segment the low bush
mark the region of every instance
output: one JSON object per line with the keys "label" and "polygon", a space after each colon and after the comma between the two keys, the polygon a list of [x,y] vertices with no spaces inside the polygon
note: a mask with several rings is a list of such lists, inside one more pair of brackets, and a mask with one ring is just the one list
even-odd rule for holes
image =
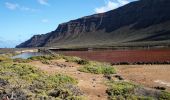
{"label": "low bush", "polygon": [[107,90],[108,95],[111,96],[120,95],[125,96],[126,94],[130,94],[134,93],[135,85],[132,84],[127,82],[115,82],[111,84],[110,85],[110,89]]}
{"label": "low bush", "polygon": [[48,95],[56,98],[56,97],[61,99],[64,100],[85,100],[85,98],[79,95],[74,94],[74,92],[73,92],[68,88],[66,88],[64,89],[59,87],[57,88],[52,91],[50,91]]}
{"label": "low bush", "polygon": [[93,63],[95,62],[91,63],[81,67],[81,68],[78,69],[79,71],[88,73],[99,74],[115,74],[116,72],[116,70],[111,66],[107,64],[97,63]]}
{"label": "low bush", "polygon": [[88,60],[77,60],[77,62],[76,60],[77,64],[84,65],[86,65],[90,63]]}
{"label": "low bush", "polygon": [[66,62],[74,62],[81,65],[86,65],[90,63],[90,61],[82,59],[78,57],[73,57],[75,56],[71,57],[73,56],[62,56],[64,60],[65,58]]}
{"label": "low bush", "polygon": [[109,83],[109,87],[106,91],[106,92],[108,95],[108,99],[111,100],[155,100],[151,97],[141,96],[135,95],[135,90],[138,86],[135,85],[131,83],[127,82],[116,82],[110,81]]}
{"label": "low bush", "polygon": [[64,60],[65,58],[66,62],[76,62],[81,60],[81,58],[72,56],[62,56]]}

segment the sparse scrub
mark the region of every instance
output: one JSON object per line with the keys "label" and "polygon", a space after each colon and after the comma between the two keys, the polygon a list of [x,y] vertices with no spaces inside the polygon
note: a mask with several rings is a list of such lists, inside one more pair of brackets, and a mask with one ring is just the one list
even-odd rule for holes
{"label": "sparse scrub", "polygon": [[58,55],[53,56],[49,55],[45,55],[47,56],[36,56],[28,58],[27,60],[38,61],[40,61],[45,64],[50,64],[50,60],[63,59],[67,60],[65,61],[68,62],[74,62],[81,65],[85,65],[89,63],[89,61],[85,60],[80,59],[82,58],[68,56]]}
{"label": "sparse scrub", "polygon": [[[17,58],[12,60],[15,62],[22,63],[28,63],[32,61],[40,61],[44,64],[50,64],[51,62],[51,60],[65,59],[67,63],[68,62],[74,62],[78,64],[83,65],[89,64],[89,61],[88,60],[84,60],[78,57],[65,56],[61,55],[54,55],[56,56],[52,55],[54,56],[50,55],[47,55],[43,56],[37,56],[31,57],[27,59]],[[0,60],[1,62],[1,57]],[[6,60],[5,58],[4,60]]]}
{"label": "sparse scrub", "polygon": [[13,59],[14,62],[21,63],[27,63],[32,62],[30,61],[32,60],[28,59],[17,58]]}
{"label": "sparse scrub", "polygon": [[33,60],[41,60],[39,61],[44,60],[49,60],[60,59],[62,57],[58,55],[54,56],[48,55],[44,55],[46,56],[36,56],[28,58],[28,59]]}
{"label": "sparse scrub", "polygon": [[[13,92],[15,97],[18,99],[18,98],[23,99],[31,99],[29,98],[38,99],[42,98],[51,99],[49,100],[57,98],[62,99],[61,97],[64,95],[65,95],[65,98],[79,98],[80,95],[81,97],[81,94],[74,94],[76,93],[72,91],[71,88],[66,87],[68,84],[73,85],[73,86],[77,84],[77,80],[76,80],[73,78],[66,75],[60,74],[53,75],[49,75],[46,73],[32,66],[24,64],[15,64],[12,62],[0,62],[0,85],[2,85],[1,88],[2,91],[0,91],[0,98],[1,98],[6,95],[11,96],[12,92]],[[58,89],[60,86],[59,92],[62,93],[62,96],[60,94],[58,97],[54,97],[50,95],[48,93],[54,89]],[[68,95],[67,92],[62,92],[66,90],[70,92],[69,93]],[[79,100],[83,100],[81,99],[76,99]],[[69,100],[71,99],[67,99]],[[6,94],[3,94],[4,93]]]}

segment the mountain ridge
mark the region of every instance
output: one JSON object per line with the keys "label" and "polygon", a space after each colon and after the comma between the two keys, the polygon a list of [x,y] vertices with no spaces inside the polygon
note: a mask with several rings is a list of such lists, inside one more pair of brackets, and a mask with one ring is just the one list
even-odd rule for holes
{"label": "mountain ridge", "polygon": [[58,25],[57,29],[49,33],[40,35],[36,35],[27,41],[15,47],[21,48],[22,47],[90,47],[104,45],[108,46],[123,45],[138,45],[141,41],[141,45],[155,44],[156,46],[157,44],[161,45],[161,43],[166,43],[170,41],[170,10],[169,12],[170,6],[170,1],[166,0],[142,0],[138,1],[132,2],[126,5],[110,11],[103,13],[87,16],[66,22]]}

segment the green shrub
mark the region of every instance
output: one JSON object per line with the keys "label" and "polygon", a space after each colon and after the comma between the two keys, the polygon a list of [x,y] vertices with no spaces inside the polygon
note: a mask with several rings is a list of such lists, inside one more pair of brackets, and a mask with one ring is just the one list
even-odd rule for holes
{"label": "green shrub", "polygon": [[66,62],[76,62],[81,60],[81,58],[72,56],[62,56],[64,60],[65,58]]}
{"label": "green shrub", "polygon": [[90,64],[90,62],[86,60],[77,60],[77,62],[76,60],[77,64],[84,65]]}
{"label": "green shrub", "polygon": [[107,98],[110,100],[153,100],[153,98],[151,97],[139,96],[135,95],[135,90],[138,86],[135,85],[131,83],[127,82],[115,82],[111,81],[109,84],[109,88],[106,90],[106,94],[107,93],[109,97]]}
{"label": "green shrub", "polygon": [[115,74],[116,72],[116,70],[111,66],[107,64],[96,63],[92,62],[92,63],[86,65],[78,69],[79,71],[88,73],[101,74]]}
{"label": "green shrub", "polygon": [[81,65],[86,65],[91,63],[87,60],[82,59],[78,57],[70,56],[62,56],[64,60],[65,58],[66,62],[74,62]]}
{"label": "green shrub", "polygon": [[127,82],[115,82],[110,85],[110,89],[107,90],[107,92],[109,95],[110,96],[121,95],[125,96],[123,95],[134,93],[135,85],[132,84]]}
{"label": "green shrub", "polygon": [[58,84],[58,85],[67,84],[77,84],[78,82],[73,78],[66,75],[60,74],[56,74],[58,75],[53,75],[49,77],[49,80],[54,82]]}
{"label": "green shrub", "polygon": [[82,96],[76,95],[75,96],[73,92],[68,89],[65,88],[65,89],[59,87],[55,89],[51,91],[50,91],[48,95],[54,97],[58,99],[59,98],[63,100],[84,100],[86,99]]}

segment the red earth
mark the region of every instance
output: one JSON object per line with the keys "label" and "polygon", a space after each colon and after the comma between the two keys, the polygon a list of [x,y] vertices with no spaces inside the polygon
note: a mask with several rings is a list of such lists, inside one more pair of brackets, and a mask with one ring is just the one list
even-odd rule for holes
{"label": "red earth", "polygon": [[166,49],[161,49],[157,50],[104,50],[88,51],[59,51],[56,53],[61,53],[68,56],[75,56],[85,59],[98,61],[105,62],[117,63],[120,62],[132,62],[130,63],[137,62],[155,62],[160,61],[158,62],[170,61],[170,50]]}

